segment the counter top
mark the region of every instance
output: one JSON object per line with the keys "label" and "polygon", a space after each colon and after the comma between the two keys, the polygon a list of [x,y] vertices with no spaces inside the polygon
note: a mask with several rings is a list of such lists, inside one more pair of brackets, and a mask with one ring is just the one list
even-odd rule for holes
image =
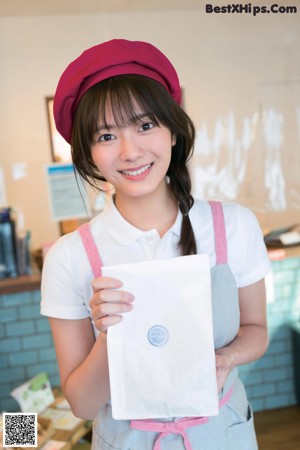
{"label": "counter top", "polygon": [[40,289],[41,279],[41,274],[34,274],[28,275],[20,276],[16,278],[6,278],[0,280],[0,295],[17,293],[22,292],[38,290]]}

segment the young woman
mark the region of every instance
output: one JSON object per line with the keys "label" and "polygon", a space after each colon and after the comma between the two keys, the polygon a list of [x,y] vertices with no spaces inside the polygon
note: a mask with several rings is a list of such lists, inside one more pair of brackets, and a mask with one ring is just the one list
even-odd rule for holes
{"label": "young woman", "polygon": [[[209,449],[253,450],[257,448],[252,415],[243,386],[238,376],[237,366],[257,360],[267,349],[266,305],[264,279],[269,269],[269,262],[259,226],[253,214],[240,205],[193,200],[187,162],[192,154],[195,133],[193,123],[180,106],[180,87],[176,71],[168,59],[150,43],[121,40],[109,41],[88,49],[67,67],[58,84],[54,102],[54,111],[57,129],[71,145],[73,161],[77,171],[86,181],[95,186],[103,179],[114,185],[115,194],[102,212],[90,222],[84,232],[78,230],[60,238],[48,253],[44,264],[42,286],[42,314],[49,316],[58,360],[63,391],[76,416],[94,419],[93,448],[101,450],[156,450]],[[208,418],[158,420],[147,423],[144,429],[136,422],[112,419],[111,411],[106,332],[134,309],[133,294],[122,290],[122,280],[93,275],[88,258],[100,261],[98,252],[104,265],[110,265],[204,253],[210,256],[216,370],[220,401],[219,415]]]}

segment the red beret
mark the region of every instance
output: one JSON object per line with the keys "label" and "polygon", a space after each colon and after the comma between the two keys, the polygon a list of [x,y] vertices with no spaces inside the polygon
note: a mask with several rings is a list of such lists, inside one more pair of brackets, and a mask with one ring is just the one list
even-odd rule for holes
{"label": "red beret", "polygon": [[181,95],[180,86],[177,74],[172,64],[162,52],[152,45],[148,43],[139,41],[132,41],[121,39],[115,39],[92,47],[83,52],[78,58],[71,62],[62,75],[59,81],[54,98],[54,116],[57,129],[66,141],[70,143],[71,139],[74,116],[77,106],[84,93],[95,84],[103,80],[117,75],[128,74],[136,74],[145,76],[154,79],[165,87],[178,104],[181,102]]}

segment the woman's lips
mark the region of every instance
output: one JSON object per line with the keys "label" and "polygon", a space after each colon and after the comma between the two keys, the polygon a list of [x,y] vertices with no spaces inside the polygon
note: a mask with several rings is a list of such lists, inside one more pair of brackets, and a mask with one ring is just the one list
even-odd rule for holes
{"label": "woman's lips", "polygon": [[146,174],[150,170],[153,165],[153,163],[148,163],[148,164],[141,166],[137,168],[131,169],[121,170],[118,172],[128,177],[133,178],[137,178],[141,177]]}

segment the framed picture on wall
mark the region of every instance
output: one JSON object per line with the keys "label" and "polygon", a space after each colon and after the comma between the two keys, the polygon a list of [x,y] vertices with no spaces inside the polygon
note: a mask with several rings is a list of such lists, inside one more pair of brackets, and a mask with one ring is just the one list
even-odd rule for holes
{"label": "framed picture on wall", "polygon": [[53,97],[46,97],[46,101],[48,120],[49,126],[50,138],[52,157],[53,162],[57,162],[62,163],[71,162],[71,150],[70,146],[59,133],[56,128],[54,120],[53,111]]}

